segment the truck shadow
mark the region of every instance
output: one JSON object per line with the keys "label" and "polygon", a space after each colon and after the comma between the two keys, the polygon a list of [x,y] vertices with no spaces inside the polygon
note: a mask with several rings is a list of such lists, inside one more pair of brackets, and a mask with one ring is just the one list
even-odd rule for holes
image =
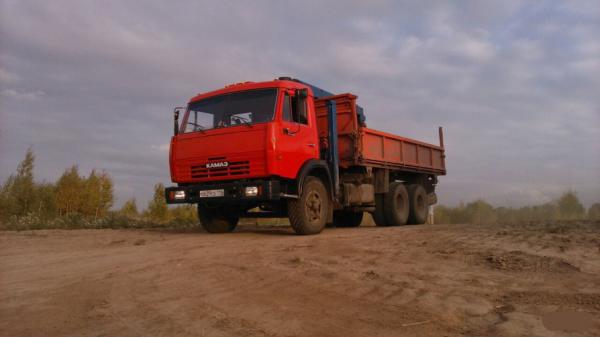
{"label": "truck shadow", "polygon": [[[244,224],[239,224],[233,232],[218,234],[209,233],[202,228],[199,223],[196,227],[186,228],[147,228],[142,230],[154,233],[167,234],[179,234],[202,235],[212,235],[219,236],[223,235],[250,234],[258,234],[282,236],[290,236],[305,237],[302,235],[297,235],[290,225],[266,225]],[[356,228],[338,227],[328,226],[324,228],[323,232],[337,231],[338,233],[347,231],[354,232],[364,230],[378,230],[382,231],[394,229],[398,230],[402,228],[415,227],[421,228],[426,225],[410,225],[394,227],[389,227],[381,228],[370,224],[366,224]]]}
{"label": "truck shadow", "polygon": [[239,225],[233,233],[250,233],[272,235],[280,235],[291,236],[295,234],[291,226],[268,226],[262,225],[264,226],[248,225]]}
{"label": "truck shadow", "polygon": [[192,228],[148,228],[143,230],[154,233],[167,234],[192,234],[215,235],[232,235],[244,233],[249,233],[271,235],[296,236],[291,226],[272,226],[264,225],[260,226],[252,225],[239,225],[232,233],[214,234],[209,233],[198,225],[198,227]]}

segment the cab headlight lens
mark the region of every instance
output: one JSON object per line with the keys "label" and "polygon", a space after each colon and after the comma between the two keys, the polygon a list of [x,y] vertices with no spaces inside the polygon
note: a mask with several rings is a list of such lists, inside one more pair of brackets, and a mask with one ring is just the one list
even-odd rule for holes
{"label": "cab headlight lens", "polygon": [[173,199],[178,200],[186,199],[185,198],[186,196],[185,191],[175,191],[173,194]]}

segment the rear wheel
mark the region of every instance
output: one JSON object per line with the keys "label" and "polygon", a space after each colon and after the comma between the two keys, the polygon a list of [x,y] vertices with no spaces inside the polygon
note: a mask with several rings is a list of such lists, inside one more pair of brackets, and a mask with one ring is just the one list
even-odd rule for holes
{"label": "rear wheel", "polygon": [[236,227],[239,221],[239,217],[236,213],[226,209],[225,207],[216,207],[212,208],[198,203],[198,217],[203,228],[210,233],[224,233],[233,231]]}
{"label": "rear wheel", "polygon": [[408,221],[411,224],[424,224],[427,219],[428,208],[427,199],[427,194],[423,186],[419,184],[412,184],[408,186],[408,193],[410,200],[410,209]]}
{"label": "rear wheel", "polygon": [[363,217],[363,212],[343,211],[336,211],[333,215],[334,225],[337,227],[357,227],[361,224]]}
{"label": "rear wheel", "polygon": [[373,219],[376,225],[379,226],[388,226],[387,221],[386,222],[384,211],[385,213],[385,195],[383,194],[375,194],[375,210],[372,214]]}
{"label": "rear wheel", "polygon": [[409,215],[409,195],[404,184],[397,182],[390,184],[389,192],[385,194],[385,209],[384,214],[388,225],[393,226],[406,225]]}
{"label": "rear wheel", "polygon": [[305,179],[301,195],[296,199],[290,199],[288,202],[288,213],[290,222],[294,230],[297,234],[304,235],[319,234],[325,226],[329,209],[329,196],[325,187],[321,180],[313,176],[309,176]]}

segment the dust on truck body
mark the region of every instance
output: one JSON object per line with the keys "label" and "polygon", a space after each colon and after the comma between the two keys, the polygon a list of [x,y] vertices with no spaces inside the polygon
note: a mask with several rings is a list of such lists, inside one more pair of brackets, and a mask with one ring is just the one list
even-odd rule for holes
{"label": "dust on truck body", "polygon": [[[190,100],[186,108],[175,108],[174,131],[170,146],[170,168],[172,181],[178,185],[165,189],[167,203],[197,203],[200,224],[209,232],[216,233],[233,231],[241,217],[287,217],[297,234],[317,234],[329,223],[342,228],[360,226],[364,212],[370,212],[378,226],[394,226],[425,223],[428,207],[437,202],[435,191],[438,176],[446,174],[442,129],[439,129],[440,145],[434,145],[367,128],[362,108],[356,104],[357,96],[350,94],[336,95],[295,79],[283,77],[272,81],[236,83],[218,90],[198,95]],[[185,111],[180,124],[179,110]]]}

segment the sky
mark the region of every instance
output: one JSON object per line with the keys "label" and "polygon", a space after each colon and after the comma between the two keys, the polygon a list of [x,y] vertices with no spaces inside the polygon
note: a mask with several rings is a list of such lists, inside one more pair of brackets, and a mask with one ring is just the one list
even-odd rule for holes
{"label": "sky", "polygon": [[192,96],[236,82],[269,80],[281,76],[292,76],[336,93],[350,92],[357,95],[370,127],[437,144],[437,126],[444,126],[448,176],[441,177],[437,193],[442,204],[455,205],[482,197],[497,206],[518,206],[551,201],[567,190],[576,190],[586,207],[600,199],[600,1],[303,1],[54,1],[0,0],[0,180],[8,178],[30,146],[36,154],[36,179],[54,182],[70,165],[77,164],[84,175],[93,169],[105,170],[115,179],[116,207],[133,196],[143,208],[158,181],[169,185],[168,145],[172,132],[172,108],[186,103]]}

